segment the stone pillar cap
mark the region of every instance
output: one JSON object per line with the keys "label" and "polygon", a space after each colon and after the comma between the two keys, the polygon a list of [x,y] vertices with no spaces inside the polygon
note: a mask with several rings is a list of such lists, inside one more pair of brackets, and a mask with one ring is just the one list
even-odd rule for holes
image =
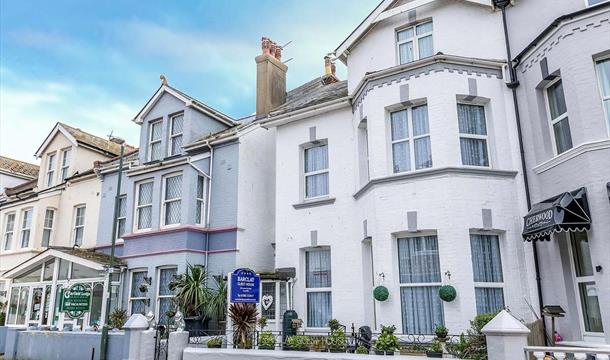
{"label": "stone pillar cap", "polygon": [[127,321],[123,327],[124,329],[129,330],[143,330],[148,329],[149,325],[149,324],[145,316],[141,314],[133,314]]}
{"label": "stone pillar cap", "polygon": [[530,333],[529,329],[506,310],[503,310],[497,315],[483,327],[481,331],[486,335],[526,335]]}

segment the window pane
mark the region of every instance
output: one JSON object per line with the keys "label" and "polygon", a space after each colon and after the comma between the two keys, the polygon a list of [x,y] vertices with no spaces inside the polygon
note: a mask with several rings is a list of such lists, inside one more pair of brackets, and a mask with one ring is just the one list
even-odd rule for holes
{"label": "window pane", "polygon": [[45,213],[44,227],[47,228],[51,228],[53,227],[54,211],[49,209],[47,209]]}
{"label": "window pane", "polygon": [[438,297],[439,286],[430,286],[426,287],[401,287],[401,303],[403,323],[403,333],[408,334],[434,334],[434,329],[436,325],[444,325],[443,305],[439,296]]}
{"label": "window pane", "polygon": [[50,229],[44,229],[43,231],[41,247],[48,247],[50,243],[51,231]]}
{"label": "window pane", "polygon": [[182,176],[175,176],[166,178],[165,200],[175,199],[181,197],[182,189]]}
{"label": "window pane", "polygon": [[93,287],[92,292],[91,305],[91,309],[89,323],[92,327],[95,324],[100,325],[102,305],[103,297],[104,297],[103,284],[97,282]]}
{"label": "window pane", "polygon": [[181,201],[173,201],[165,204],[165,224],[167,225],[180,223],[181,217]]}
{"label": "window pane", "polygon": [[76,226],[80,226],[84,225],[84,221],[86,208],[84,207],[80,207],[76,209],[76,215],[75,222]]}
{"label": "window pane", "polygon": [[139,185],[139,195],[138,204],[140,205],[151,204],[152,202],[153,184],[154,183],[150,182],[148,183],[144,183]]}
{"label": "window pane", "polygon": [[312,175],[306,176],[306,197],[308,198],[320,196],[327,195],[329,194],[328,183],[328,173],[320,173],[322,174]]}
{"label": "window pane", "polygon": [[407,114],[407,110],[400,111],[391,113],[391,126],[392,140],[401,140],[409,137],[408,132]]}
{"label": "window pane", "polygon": [[17,309],[17,305],[19,297],[20,288],[18,287],[13,287],[11,291],[11,295],[9,304],[8,315],[7,324],[15,324],[16,318]]}
{"label": "window pane", "polygon": [[332,299],[331,292],[309,292],[307,295],[307,326],[310,327],[319,328],[326,327],[328,322],[332,317]]}
{"label": "window pane", "polygon": [[75,229],[75,235],[74,244],[81,246],[83,242],[83,230],[85,230],[81,227]]}
{"label": "window pane", "polygon": [[415,160],[415,168],[419,169],[432,167],[432,158],[431,151],[430,136],[426,137],[420,138],[414,140]]}
{"label": "window pane", "polygon": [[418,39],[419,59],[423,58],[428,57],[433,55],[433,40],[432,35]]}
{"label": "window pane", "polygon": [[148,207],[139,208],[138,211],[138,229],[146,229],[151,228],[152,216],[152,206],[146,206]]}
{"label": "window pane", "polygon": [[26,311],[28,303],[29,291],[29,287],[22,287],[19,296],[19,305],[17,311],[17,315],[16,324],[20,324],[20,325],[25,323],[25,319]]}
{"label": "window pane", "polygon": [[182,151],[182,135],[180,135],[172,138],[171,147],[172,145],[171,154],[172,155],[180,154]]}
{"label": "window pane", "polygon": [[570,234],[571,240],[573,257],[574,261],[575,271],[576,277],[590,276],[594,275],[587,233],[585,232],[571,232]]}
{"label": "window pane", "polygon": [[331,265],[330,250],[321,250],[319,251],[310,251],[306,252],[306,287],[309,288],[331,287]]}
{"label": "window pane", "polygon": [[146,292],[140,292],[140,285],[144,283],[144,278],[147,277],[147,271],[135,271],[137,272],[132,272],[132,276],[131,289],[130,296],[133,297],[144,297],[146,296]]}
{"label": "window pane", "polygon": [[172,125],[171,134],[173,135],[178,134],[183,132],[183,120],[184,116],[183,115],[179,115],[172,118]]}
{"label": "window pane", "polygon": [[267,298],[271,297],[272,301],[264,303],[270,305],[266,310],[264,306],[262,306],[262,316],[266,317],[267,319],[274,320],[276,319],[276,313],[275,308],[277,299],[276,298],[276,282],[262,282],[262,295],[261,299],[263,298]]}
{"label": "window pane", "polygon": [[146,301],[142,299],[143,300],[132,300],[131,303],[131,315],[136,314],[140,314],[145,315],[146,307]]}
{"label": "window pane", "polygon": [[433,24],[432,22],[428,22],[423,24],[418,25],[416,31],[418,36],[419,35],[420,35],[432,32],[433,28]]}
{"label": "window pane", "polygon": [[412,107],[413,134],[414,136],[418,136],[428,134],[429,132],[428,116],[427,105]]}
{"label": "window pane", "polygon": [[47,261],[44,265],[43,274],[43,281],[48,281],[52,280],[53,276],[54,266],[54,260],[49,260],[51,261]]}
{"label": "window pane", "polygon": [[411,62],[414,60],[413,43],[414,42],[410,41],[406,43],[404,43],[399,45],[399,56],[400,64],[403,64]]}
{"label": "window pane", "polygon": [[465,138],[460,138],[461,156],[463,165],[480,166],[489,166],[486,140],[481,139]]}
{"label": "window pane", "polygon": [[124,217],[126,216],[127,208],[127,200],[126,196],[122,196],[119,198],[118,213],[118,217]]}
{"label": "window pane", "polygon": [[460,133],[464,134],[487,135],[486,127],[485,114],[484,107],[478,105],[458,104],[458,113],[459,129]]}
{"label": "window pane", "polygon": [[151,160],[158,160],[162,158],[162,153],[161,142],[158,142],[151,145]]}
{"label": "window pane", "polygon": [[174,292],[169,289],[169,285],[174,279],[174,275],[178,274],[176,268],[169,268],[160,270],[159,289],[158,293],[163,296],[164,295],[174,295]]}
{"label": "window pane", "polygon": [[151,141],[157,140],[161,139],[162,122],[152,123],[151,137]]}
{"label": "window pane", "polygon": [[100,271],[81,265],[77,263],[73,263],[72,268],[72,274],[71,279],[77,279],[94,278],[98,277],[103,276],[104,272]]}
{"label": "window pane", "polygon": [[328,168],[328,160],[327,145],[323,145],[305,149],[305,171],[306,173],[319,170],[323,170]]}
{"label": "window pane", "polygon": [[550,110],[552,119],[555,119],[567,111],[563,90],[562,81],[558,81],[547,89],[549,105]]}
{"label": "window pane", "polygon": [[41,272],[42,270],[42,266],[37,266],[36,268],[32,269],[25,273],[17,277],[12,281],[15,283],[38,282],[40,281]]}
{"label": "window pane", "polygon": [[414,33],[413,28],[409,28],[398,32],[397,35],[397,40],[400,41],[401,41],[413,38]]}
{"label": "window pane", "polygon": [[30,231],[29,229],[27,230],[23,230],[21,234],[21,246],[22,248],[30,246],[29,245]]}
{"label": "window pane", "polygon": [[393,155],[393,169],[395,173],[406,171],[410,171],[410,155],[409,144],[408,140],[403,142],[395,143],[392,145]]}
{"label": "window pane", "polygon": [[68,279],[69,271],[69,261],[64,260],[60,260],[59,266],[59,270],[58,279],[60,280],[64,280]]}
{"label": "window pane", "polygon": [[610,59],[605,59],[605,60],[597,62],[597,70],[598,76],[602,97],[610,97]]}
{"label": "window pane", "polygon": [[471,234],[470,237],[472,261],[474,280],[476,282],[503,282],[502,264],[501,260],[499,242],[498,236],[494,235],[489,235]]}
{"label": "window pane", "polygon": [[174,318],[168,318],[167,313],[167,312],[171,310],[175,310],[174,302],[172,298],[160,298],[159,301],[159,323],[162,324],[168,324],[168,320],[169,320],[169,324],[173,324],[174,322]]}
{"label": "window pane", "polygon": [[585,283],[579,283],[578,288],[580,296],[581,304],[585,326],[585,331],[603,333],[603,328],[601,315],[596,285],[594,282],[589,282]]}
{"label": "window pane", "polygon": [[483,314],[496,313],[500,311],[504,308],[503,289],[499,288],[475,288],[475,294],[476,302],[477,314]]}
{"label": "window pane", "polygon": [[567,117],[556,123],[552,125],[555,137],[555,141],[558,154],[562,153],[572,148],[572,144],[571,133],[568,119]]}
{"label": "window pane", "polygon": [[398,249],[399,263],[400,283],[422,283],[441,282],[437,236],[423,236],[421,237],[415,237],[398,239]]}

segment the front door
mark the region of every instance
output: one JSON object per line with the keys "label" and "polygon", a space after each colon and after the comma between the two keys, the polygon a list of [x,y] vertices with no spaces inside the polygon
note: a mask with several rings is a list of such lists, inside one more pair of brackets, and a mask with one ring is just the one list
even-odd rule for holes
{"label": "front door", "polygon": [[600,309],[597,292],[597,287],[594,278],[594,271],[590,253],[588,237],[586,232],[575,232],[570,234],[573,269],[576,291],[579,298],[579,310],[584,336],[593,335],[599,335],[603,334],[603,329]]}

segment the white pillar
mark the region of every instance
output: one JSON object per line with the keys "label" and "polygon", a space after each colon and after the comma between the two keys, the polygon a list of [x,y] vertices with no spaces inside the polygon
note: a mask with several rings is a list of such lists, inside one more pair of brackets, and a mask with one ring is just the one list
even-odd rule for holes
{"label": "white pillar", "polygon": [[482,328],[482,332],[486,335],[488,360],[520,359],[524,357],[524,347],[527,346],[527,337],[530,332],[530,330],[504,309]]}
{"label": "white pillar", "polygon": [[153,359],[155,352],[155,346],[156,338],[155,340],[156,330],[152,328],[141,332],[140,341],[140,359]]}
{"label": "white pillar", "polygon": [[[141,357],[141,338],[144,331],[148,329],[149,325],[144,315],[138,314],[133,314],[127,321],[123,327],[125,331],[124,345],[123,350],[123,360],[144,360],[145,358]],[[154,350],[154,344],[153,346],[153,352]]]}
{"label": "white pillar", "polygon": [[188,346],[189,336],[188,331],[173,331],[175,332],[170,332],[169,337],[168,347],[167,352],[168,350],[168,355],[167,360],[183,360],[183,353],[184,349]]}

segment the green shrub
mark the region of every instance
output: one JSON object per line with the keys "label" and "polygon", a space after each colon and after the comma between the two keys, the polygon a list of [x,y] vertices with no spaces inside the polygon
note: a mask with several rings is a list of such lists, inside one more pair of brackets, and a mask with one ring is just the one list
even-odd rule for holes
{"label": "green shrub", "polygon": [[6,317],[6,313],[4,312],[0,312],[0,326],[4,326],[5,325]]}
{"label": "green shrub", "polygon": [[207,341],[207,347],[209,348],[218,347],[222,346],[222,341],[223,341],[221,337],[213,337]]}
{"label": "green shrub", "polygon": [[438,340],[434,340],[431,344],[429,348],[430,353],[431,352],[438,353],[442,353],[443,351],[442,345],[441,344]]}
{"label": "green shrub", "polygon": [[447,343],[447,351],[458,358],[460,359],[487,360],[487,353],[486,340],[481,330],[481,329],[498,314],[493,313],[491,314],[482,314],[478,315],[470,322],[471,326],[466,335],[463,332],[456,343]]}
{"label": "green shrub", "polygon": [[341,328],[336,328],[329,336],[327,339],[328,346],[331,352],[346,352],[347,338],[343,329]]}
{"label": "green shrub", "polygon": [[385,326],[381,325],[381,334],[376,341],[374,345],[374,350],[381,352],[392,353],[400,349],[399,342],[398,344],[398,339],[394,334],[395,329],[396,331],[396,326]]}
{"label": "green shrub", "polygon": [[356,354],[369,354],[369,350],[365,347],[361,345],[355,350]]}
{"label": "green shrub", "polygon": [[109,316],[109,325],[111,329],[121,329],[127,320],[127,310],[123,309],[116,308],[111,311],[111,312]]}
{"label": "green shrub", "polygon": [[332,333],[333,332],[341,327],[341,325],[338,320],[334,319],[332,319],[328,321],[327,325],[330,329]]}
{"label": "green shrub", "polygon": [[310,344],[310,340],[309,337],[302,335],[294,335],[296,336],[291,336],[287,338],[286,343],[290,349],[301,350],[308,349]]}
{"label": "green shrub", "polygon": [[269,331],[264,331],[260,333],[259,338],[259,348],[264,349],[274,349],[275,347],[275,342],[276,340],[274,335]]}

